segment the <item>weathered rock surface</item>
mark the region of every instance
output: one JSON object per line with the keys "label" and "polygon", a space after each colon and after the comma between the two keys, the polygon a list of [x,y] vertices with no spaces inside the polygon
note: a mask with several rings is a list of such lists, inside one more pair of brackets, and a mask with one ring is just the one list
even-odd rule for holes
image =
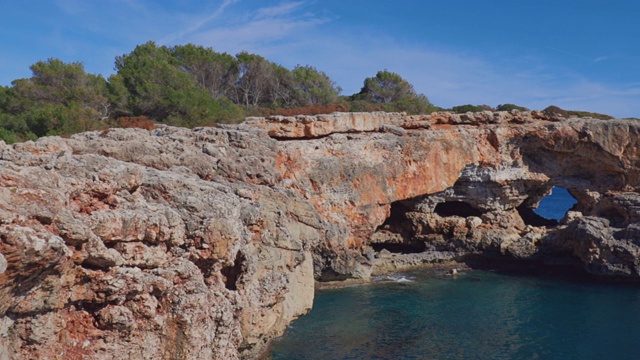
{"label": "weathered rock surface", "polygon": [[[10,146],[0,142],[0,359],[65,358],[112,359],[114,354],[133,359],[225,359],[257,357],[270,339],[281,334],[286,326],[312,306],[315,280],[366,279],[376,273],[414,266],[462,261],[470,255],[549,263],[578,263],[592,274],[640,280],[640,125],[634,120],[553,119],[540,112],[486,112],[462,114],[436,113],[422,117],[394,113],[340,114],[294,117],[250,118],[240,125],[192,129],[165,127],[152,130],[122,129],[79,134],[67,139],[52,137]],[[566,189],[579,201],[560,223],[540,218],[532,210],[554,185]]]}
{"label": "weathered rock surface", "polygon": [[[550,118],[540,112],[484,112],[463,114],[434,113],[429,118],[431,125],[413,128],[414,117],[391,117],[394,126],[405,129],[405,134],[370,130],[379,125],[361,124],[359,128],[317,139],[302,134],[299,141],[282,141],[277,166],[296,191],[311,201],[322,216],[337,227],[337,234],[330,234],[325,242],[316,248],[316,275],[323,278],[366,277],[379,268],[389,268],[389,261],[361,257],[368,252],[386,249],[399,254],[423,254],[417,258],[444,261],[465,254],[482,254],[543,261],[551,255],[561,254],[582,260],[587,271],[601,275],[639,276],[634,227],[638,221],[637,190],[640,183],[639,168],[639,124],[632,120],[603,121],[588,119],[566,119]],[[560,225],[539,217],[532,211],[553,186],[565,187],[579,202],[574,208],[580,218],[566,219]],[[295,124],[294,120],[271,119],[253,120],[252,125],[270,131],[277,123],[281,133],[288,133],[283,124]],[[588,217],[602,219],[581,232],[574,228]],[[593,255],[590,247],[609,249]],[[405,256],[409,265],[420,261]]]}
{"label": "weathered rock surface", "polygon": [[3,256],[0,293],[0,358],[79,358],[112,359],[116,353],[128,358],[162,359],[177,358],[202,359],[210,358],[229,359],[256,354],[269,338],[280,334],[292,319],[307,312],[313,302],[312,246],[322,240],[326,226],[308,201],[271,186],[281,180],[274,166],[276,142],[255,131],[163,128],[152,131],[118,130],[81,134],[69,139],[51,138],[2,148],[0,179],[0,252]]}

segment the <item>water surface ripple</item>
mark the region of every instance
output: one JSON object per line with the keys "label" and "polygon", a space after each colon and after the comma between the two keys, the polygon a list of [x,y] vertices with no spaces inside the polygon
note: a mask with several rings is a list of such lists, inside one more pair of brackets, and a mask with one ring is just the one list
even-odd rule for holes
{"label": "water surface ripple", "polygon": [[376,283],[364,286],[327,290],[317,292],[313,310],[290,326],[283,338],[276,341],[272,350],[272,359],[640,359],[640,287],[636,286],[598,284],[591,282],[527,276],[515,276],[483,271],[467,271],[454,278],[441,272],[417,271],[398,275],[397,279],[383,278]]}

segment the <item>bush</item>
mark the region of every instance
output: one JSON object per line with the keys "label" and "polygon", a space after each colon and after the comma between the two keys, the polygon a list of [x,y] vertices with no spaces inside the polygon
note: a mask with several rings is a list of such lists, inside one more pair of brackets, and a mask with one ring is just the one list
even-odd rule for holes
{"label": "bush", "polygon": [[543,110],[543,114],[544,113],[549,116],[560,116],[566,118],[568,118],[572,116],[581,118],[585,118],[585,117],[598,119],[605,120],[613,119],[614,117],[604,114],[582,111],[568,110],[564,110],[556,106],[551,105]]}
{"label": "bush", "polygon": [[561,117],[568,118],[569,116],[569,112],[560,108],[556,106],[551,105],[546,108],[542,111],[545,115],[553,117]]}
{"label": "bush", "polygon": [[405,112],[409,114],[427,114],[441,110],[440,108],[430,103],[425,95],[420,94],[413,97],[406,97],[393,102],[387,103],[384,104],[384,110],[388,112]]}
{"label": "bush", "polygon": [[487,105],[475,105],[467,104],[465,105],[455,106],[451,108],[451,112],[458,113],[475,112],[490,111],[494,111],[496,110]]}
{"label": "bush", "polygon": [[0,128],[0,140],[4,141],[9,144],[12,144],[18,141],[18,138],[16,134],[12,131],[5,128]]}
{"label": "bush", "polygon": [[609,115],[598,113],[589,112],[583,111],[568,111],[569,116],[575,116],[583,118],[586,117],[604,120],[609,120],[614,118],[615,117]]}
{"label": "bush", "polygon": [[404,112],[411,114],[425,114],[440,110],[439,108],[433,105],[424,94],[420,94],[416,93],[412,85],[409,83],[398,74],[384,70],[377,73],[375,77],[366,78],[363,86],[360,92],[351,96],[351,111],[371,111]]}
{"label": "bush", "polygon": [[349,102],[350,106],[349,111],[354,112],[365,112],[384,111],[384,104],[380,103],[374,103],[364,100],[357,99]]}
{"label": "bush", "polygon": [[495,109],[498,111],[509,111],[509,112],[513,110],[524,111],[530,111],[528,108],[520,106],[513,104],[501,104]]}

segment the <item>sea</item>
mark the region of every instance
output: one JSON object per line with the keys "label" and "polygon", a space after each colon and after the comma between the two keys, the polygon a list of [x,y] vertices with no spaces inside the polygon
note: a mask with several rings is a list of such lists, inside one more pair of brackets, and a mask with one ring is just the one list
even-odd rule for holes
{"label": "sea", "polygon": [[[317,291],[313,308],[310,313],[293,322],[282,337],[274,341],[270,354],[273,360],[298,359],[640,359],[640,285],[604,283],[584,278],[546,272],[538,274],[474,270],[462,270],[455,276],[444,270],[419,270],[379,277],[365,285]],[[561,218],[575,200],[562,189],[555,187],[553,200],[544,199],[537,210],[540,216]]]}

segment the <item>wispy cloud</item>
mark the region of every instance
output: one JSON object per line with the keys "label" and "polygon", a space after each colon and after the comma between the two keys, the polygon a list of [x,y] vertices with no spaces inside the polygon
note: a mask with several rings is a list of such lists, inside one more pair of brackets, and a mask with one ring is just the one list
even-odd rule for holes
{"label": "wispy cloud", "polygon": [[603,61],[608,60],[612,58],[612,56],[602,56],[598,57],[594,59],[593,60],[594,63],[597,63]]}
{"label": "wispy cloud", "polygon": [[546,49],[551,50],[554,52],[568,56],[584,60],[588,62],[595,63],[596,63],[611,59],[615,56],[611,55],[607,55],[599,56],[594,58],[575,53],[560,49],[551,47],[546,47]]}
{"label": "wispy cloud", "polygon": [[203,18],[195,20],[193,25],[189,26],[185,29],[173,34],[171,34],[158,41],[161,43],[171,43],[177,40],[183,39],[186,36],[200,30],[212,21],[221,16],[224,12],[226,8],[233,4],[238,2],[240,0],[224,0],[222,4],[211,14]]}
{"label": "wispy cloud", "polygon": [[581,59],[588,61],[589,61],[593,60],[591,59],[590,58],[576,53],[570,52],[565,50],[552,47],[546,47],[546,49],[551,50],[554,52],[568,56]]}
{"label": "wispy cloud", "polygon": [[250,22],[234,28],[214,29],[193,36],[192,38],[198,43],[209,45],[217,49],[221,48],[234,53],[244,50],[255,52],[260,52],[269,53],[268,48],[274,45],[273,42],[282,41],[293,43],[296,41],[288,37],[296,32],[325,23],[326,19],[281,19],[263,19]]}
{"label": "wispy cloud", "polygon": [[374,76],[378,70],[387,69],[398,73],[414,85],[416,91],[426,94],[434,104],[445,107],[466,104],[485,104],[493,106],[506,103],[514,103],[534,109],[542,109],[552,104],[567,109],[600,112],[622,117],[640,114],[640,107],[636,100],[640,94],[640,84],[630,83],[624,86],[609,84],[590,79],[581,74],[562,69],[554,68],[543,59],[535,57],[516,57],[499,62],[480,53],[472,53],[458,49],[415,44],[400,44],[393,38],[356,36],[342,34],[328,39],[317,37],[309,39],[309,43],[289,44],[287,49],[280,48],[282,53],[297,54],[299,63],[306,61],[324,70],[342,85],[345,94],[350,94],[358,91],[365,77]]}
{"label": "wispy cloud", "polygon": [[[640,91],[638,86],[630,86],[622,92],[619,87],[598,82],[566,69],[557,69],[542,57],[528,56],[507,58],[497,62],[481,53],[471,53],[461,49],[439,47],[423,43],[419,44],[403,43],[386,34],[334,33],[326,37],[322,27],[332,19],[308,13],[300,2],[291,5],[259,10],[245,23],[226,29],[213,29],[201,34],[198,43],[206,42],[215,49],[231,49],[225,51],[236,52],[242,50],[254,51],[290,68],[298,64],[311,64],[326,72],[344,88],[343,93],[348,95],[359,91],[364,79],[374,75],[378,70],[387,69],[398,73],[414,85],[417,91],[426,94],[435,105],[447,107],[469,103],[496,106],[503,103],[515,103],[535,109],[542,109],[552,104],[569,109],[603,112],[618,116],[629,116],[640,113],[640,105],[633,105]],[[594,59],[560,50],[558,51],[591,63]],[[609,57],[601,57],[594,60],[605,61]]]}
{"label": "wispy cloud", "polygon": [[282,45],[282,43],[294,44],[302,38],[307,36],[306,32],[330,21],[329,17],[317,16],[312,13],[300,11],[304,9],[305,2],[298,1],[283,3],[277,6],[262,7],[241,16],[227,18],[225,22],[218,26],[202,27],[199,31],[195,31],[184,38],[193,42],[231,53],[242,51],[261,52],[261,55],[269,55],[269,50]]}
{"label": "wispy cloud", "polygon": [[305,3],[301,1],[284,3],[277,6],[260,8],[255,13],[254,19],[272,18],[290,14],[301,7]]}
{"label": "wispy cloud", "polygon": [[[533,108],[540,109],[552,104],[568,109],[595,111],[620,116],[640,115],[640,83],[612,84],[586,77],[573,68],[559,68],[559,58],[582,64],[587,68],[603,68],[610,61],[619,60],[618,54],[602,53],[592,56],[552,47],[544,48],[537,54],[495,57],[490,54],[429,43],[428,39],[420,39],[418,43],[396,38],[394,34],[359,31],[339,20],[337,16],[323,9],[322,2],[301,0],[285,1],[272,5],[267,2],[240,0],[218,0],[214,4],[194,2],[187,6],[160,6],[148,0],[113,0],[101,2],[64,1],[57,0],[56,7],[70,20],[69,24],[40,22],[39,26],[50,26],[40,32],[51,35],[38,47],[42,59],[52,56],[69,61],[85,61],[87,71],[108,75],[112,72],[114,56],[132,51],[135,45],[154,40],[161,44],[185,44],[190,42],[233,54],[243,50],[257,53],[290,68],[298,64],[310,64],[325,72],[344,88],[343,93],[348,95],[359,91],[364,79],[383,69],[396,72],[412,83],[417,91],[425,94],[437,105],[448,107],[467,103],[495,105],[502,103],[514,103]],[[65,36],[72,31],[82,35],[71,39]],[[10,68],[11,64],[3,60],[3,68]],[[93,46],[97,41],[107,46]]]}

